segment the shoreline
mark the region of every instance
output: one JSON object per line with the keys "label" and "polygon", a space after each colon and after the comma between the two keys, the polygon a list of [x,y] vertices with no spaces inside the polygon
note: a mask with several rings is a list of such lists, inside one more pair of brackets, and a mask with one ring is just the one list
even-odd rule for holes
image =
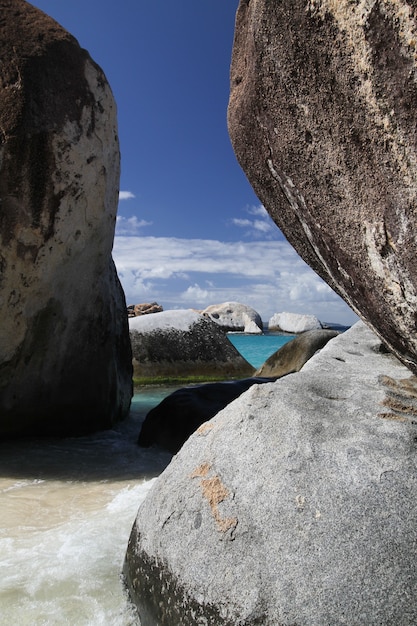
{"label": "shoreline", "polygon": [[173,385],[173,386],[178,385],[182,386],[191,384],[195,384],[215,382],[220,382],[230,380],[238,380],[242,377],[234,376],[211,376],[197,375],[195,376],[182,376],[138,377],[133,378],[133,387],[135,392],[146,387]]}

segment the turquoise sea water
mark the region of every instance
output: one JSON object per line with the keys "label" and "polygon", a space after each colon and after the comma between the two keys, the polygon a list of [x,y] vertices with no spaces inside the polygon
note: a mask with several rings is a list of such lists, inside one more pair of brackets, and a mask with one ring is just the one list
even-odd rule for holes
{"label": "turquoise sea water", "polygon": [[228,338],[235,347],[250,364],[258,368],[275,352],[294,337],[293,335],[288,335],[269,333],[259,335],[255,335],[240,333],[228,333]]}

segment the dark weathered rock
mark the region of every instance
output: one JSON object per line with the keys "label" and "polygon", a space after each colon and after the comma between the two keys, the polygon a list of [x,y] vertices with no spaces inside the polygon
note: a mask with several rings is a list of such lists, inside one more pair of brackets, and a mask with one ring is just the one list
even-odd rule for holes
{"label": "dark weathered rock", "polygon": [[303,0],[273,2],[265,0],[241,0],[238,10],[231,73],[231,91],[228,115],[229,131],[238,160],[261,201],[296,250],[362,317],[413,371],[417,371],[417,241],[415,230],[417,211],[417,83],[415,79],[417,69],[416,2]]}
{"label": "dark weathered rock", "polygon": [[417,581],[415,541],[417,521],[416,380],[393,355],[380,353],[380,340],[360,322],[350,330],[333,339],[298,372],[282,378],[271,384],[253,386],[192,435],[151,489],[140,508],[128,546],[124,571],[134,601],[138,605],[143,626],[180,624],[186,626],[198,624],[261,626],[397,625],[414,626],[417,622],[417,604],[414,600]]}
{"label": "dark weathered rock", "polygon": [[108,426],[128,413],[131,396],[131,357],[125,301],[111,255],[118,197],[119,177],[119,152],[115,103],[104,74],[72,36],[46,15],[22,0],[0,0],[0,137],[0,269],[0,434],[57,433],[78,433]]}
{"label": "dark weathered rock", "polygon": [[185,387],[177,390],[165,398],[154,408],[148,413],[143,423],[138,440],[139,446],[148,447],[155,444],[175,454],[194,431],[205,422],[213,417],[222,409],[248,389],[255,384],[261,384],[276,381],[275,377],[256,377],[232,381],[228,381]]}
{"label": "dark weathered rock", "polygon": [[188,310],[171,310],[129,319],[130,334],[132,347],[134,373],[135,377],[156,377],[209,376],[223,378],[241,378],[253,375],[255,368],[248,363],[231,343],[222,329],[210,319],[194,311]]}
{"label": "dark weathered rock", "polygon": [[313,355],[319,350],[324,347],[329,340],[337,336],[340,333],[330,330],[312,330],[301,334],[300,336],[288,342],[268,358],[266,362],[256,371],[255,376],[268,376],[281,377],[290,373],[298,372]]}

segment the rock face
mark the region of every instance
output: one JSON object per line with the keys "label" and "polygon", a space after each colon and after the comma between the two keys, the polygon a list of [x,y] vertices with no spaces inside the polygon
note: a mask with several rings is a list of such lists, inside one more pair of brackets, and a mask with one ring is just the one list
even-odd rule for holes
{"label": "rock face", "polygon": [[138,444],[143,447],[148,447],[155,444],[175,454],[194,431],[202,424],[213,417],[222,409],[253,385],[273,382],[275,378],[253,377],[239,380],[211,383],[181,388],[177,390],[165,398],[154,408],[148,413],[143,423],[138,440]]}
{"label": "rock face", "polygon": [[417,239],[415,235],[417,212],[417,81],[416,1],[285,0],[278,2],[263,0],[241,0],[238,10],[231,73],[231,90],[228,117],[229,131],[236,155],[256,193],[272,217],[304,260],[343,297],[413,371],[417,371],[416,309],[417,305]]}
{"label": "rock face", "polygon": [[283,312],[274,314],[270,319],[268,325],[268,330],[279,330],[290,333],[304,333],[304,332],[316,329],[321,329],[322,325],[316,316]]}
{"label": "rock face", "polygon": [[130,334],[133,354],[134,377],[143,377],[205,375],[226,378],[251,376],[255,370],[239,353],[216,323],[204,316],[191,310],[170,310],[129,319]]}
{"label": "rock face", "polygon": [[270,376],[281,377],[288,374],[300,371],[305,364],[316,352],[324,347],[330,339],[332,339],[338,335],[337,331],[327,330],[312,330],[301,334],[300,336],[287,343],[269,357],[265,363],[256,371],[255,376]]}
{"label": "rock face", "polygon": [[1,144],[0,153],[0,316],[0,434],[59,433],[78,433],[108,426],[128,413],[131,396],[131,357],[125,301],[111,255],[118,197],[119,175],[119,153],[115,103],[104,74],[72,36],[51,19],[22,0],[0,0],[0,54],[1,58],[0,111]]}
{"label": "rock face", "polygon": [[251,626],[355,624],[359,626],[400,624],[406,626],[417,624],[415,531],[417,523],[417,470],[415,410],[416,378],[390,354],[381,354],[379,339],[360,322],[330,342],[298,372],[266,385],[254,385],[191,436],[153,487],[139,511],[128,546],[124,570],[132,597],[139,607],[142,626],[203,623],[232,626],[236,624]]}
{"label": "rock face", "polygon": [[248,306],[237,302],[226,302],[221,304],[211,305],[205,309],[202,313],[212,319],[226,331],[241,331],[256,334],[262,333],[263,324],[260,316],[255,310]]}

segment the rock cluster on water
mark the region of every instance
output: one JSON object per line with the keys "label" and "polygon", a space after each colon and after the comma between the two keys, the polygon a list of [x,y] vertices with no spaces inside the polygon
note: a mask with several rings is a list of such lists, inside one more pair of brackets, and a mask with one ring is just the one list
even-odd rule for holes
{"label": "rock cluster on water", "polygon": [[255,370],[240,354],[227,338],[223,330],[210,319],[194,311],[188,310],[171,310],[137,317],[129,319],[130,334],[132,346],[134,377],[187,376],[199,376],[240,378],[251,376]]}
{"label": "rock cluster on water", "polygon": [[289,375],[272,384],[254,385],[191,436],[153,487],[139,511],[128,546],[124,571],[132,597],[138,605],[143,626],[158,624],[253,626],[354,624],[359,626],[400,624],[407,626],[417,624],[415,531],[417,524],[417,471],[415,407],[416,384],[407,369],[391,355],[380,351],[380,340],[360,322],[349,331],[333,339],[296,374]]}
{"label": "rock cluster on water", "polygon": [[202,311],[202,314],[210,318],[226,331],[242,331],[246,333],[257,334],[261,334],[263,327],[262,321],[259,313],[249,306],[238,302],[224,302],[226,303],[211,305]]}
{"label": "rock cluster on water", "polygon": [[289,333],[297,334],[316,329],[321,329],[322,327],[321,323],[316,316],[312,315],[300,314],[285,312],[275,314],[269,319],[268,326],[268,330],[280,330]]}
{"label": "rock cluster on water", "polygon": [[23,0],[3,0],[0,4],[0,127],[1,137],[0,160],[0,435],[81,432],[110,426],[128,413],[132,389],[132,368],[125,299],[111,255],[119,190],[119,152],[115,102],[103,72],[69,34],[54,21]]}
{"label": "rock cluster on water", "polygon": [[228,114],[229,132],[236,155],[256,193],[269,213],[304,260],[324,278],[413,371],[417,371],[416,304],[417,300],[417,240],[415,233],[417,214],[417,80],[417,27],[415,2],[372,1],[288,0],[273,2],[266,0],[242,0],[238,8],[231,71],[231,90]]}

